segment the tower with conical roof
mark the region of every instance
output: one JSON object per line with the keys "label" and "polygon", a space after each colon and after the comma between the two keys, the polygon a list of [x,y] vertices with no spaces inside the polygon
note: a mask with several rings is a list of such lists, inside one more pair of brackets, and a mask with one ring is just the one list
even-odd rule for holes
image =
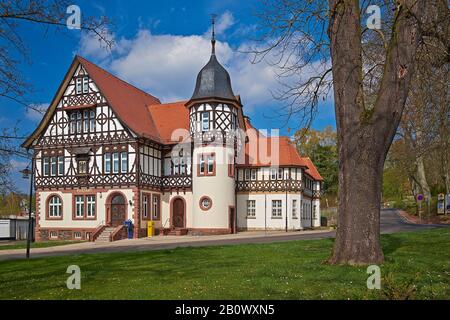
{"label": "tower with conical roof", "polygon": [[234,164],[236,155],[235,148],[235,129],[243,127],[242,108],[239,98],[234,95],[229,74],[225,68],[217,61],[215,43],[214,16],[212,20],[211,55],[209,61],[198,73],[194,91],[191,98],[185,105],[189,108],[190,132],[194,142],[193,150],[192,191],[193,196],[192,225],[193,230],[198,230],[202,233],[230,233],[235,231],[236,219]]}

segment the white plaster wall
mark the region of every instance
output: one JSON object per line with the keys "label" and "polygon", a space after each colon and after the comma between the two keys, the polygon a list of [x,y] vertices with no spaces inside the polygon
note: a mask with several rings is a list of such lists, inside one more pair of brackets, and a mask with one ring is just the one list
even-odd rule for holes
{"label": "white plaster wall", "polygon": [[[238,228],[253,230],[263,230],[267,228],[269,230],[285,230],[286,226],[286,193],[257,194],[248,193],[250,194],[237,194],[237,222]],[[297,193],[293,194],[291,193],[287,195],[287,210],[288,230],[297,230],[302,229],[300,214],[301,193]],[[272,218],[272,200],[282,200],[282,218]],[[247,200],[255,200],[256,206],[256,214],[254,218],[247,218]],[[297,199],[297,218],[292,218],[292,200]]]}
{"label": "white plaster wall", "polygon": [[[133,213],[133,206],[129,206],[129,200],[133,200],[133,193],[132,189],[112,189],[105,192],[100,192],[96,193],[96,220],[76,220],[72,219],[73,205],[73,193],[65,193],[57,191],[56,192],[50,191],[40,192],[40,209],[39,213],[40,217],[39,223],[41,228],[94,228],[106,222],[106,211],[105,204],[106,200],[110,194],[119,191],[125,195],[127,206],[127,219],[132,219],[134,224]],[[63,202],[63,220],[47,220],[45,214],[47,199],[51,194],[56,194],[60,196]],[[87,193],[85,194],[95,194],[95,192]]]}
{"label": "white plaster wall", "polygon": [[[195,148],[193,154],[194,169],[192,174],[193,180],[192,184],[193,188],[192,207],[192,218],[190,227],[195,228],[229,228],[229,206],[235,206],[235,179],[228,176],[228,158],[234,154],[233,148],[218,147],[212,146]],[[202,153],[212,153],[213,151],[216,156],[216,172],[215,176],[197,176],[197,169],[198,155]],[[202,196],[207,196],[211,198],[212,202],[212,206],[209,210],[204,211],[200,208],[199,203]]]}
{"label": "white plaster wall", "polygon": [[169,192],[161,195],[161,227],[168,228],[170,227],[170,205],[172,200],[177,197],[184,198],[186,207],[185,209],[186,217],[186,227],[191,229],[192,225],[192,196],[193,198],[192,192],[181,192],[177,194],[175,191],[171,193]]}

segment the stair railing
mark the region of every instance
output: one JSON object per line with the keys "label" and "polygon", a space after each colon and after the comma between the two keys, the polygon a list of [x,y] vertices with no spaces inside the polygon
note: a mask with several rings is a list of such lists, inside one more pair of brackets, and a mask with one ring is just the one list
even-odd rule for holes
{"label": "stair railing", "polygon": [[93,233],[92,234],[91,240],[93,243],[104,230],[106,227],[105,222],[103,219],[96,227]]}

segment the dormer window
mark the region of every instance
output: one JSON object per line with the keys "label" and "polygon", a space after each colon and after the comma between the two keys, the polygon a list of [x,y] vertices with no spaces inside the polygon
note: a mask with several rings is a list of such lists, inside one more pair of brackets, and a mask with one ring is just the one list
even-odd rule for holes
{"label": "dormer window", "polygon": [[202,130],[203,131],[208,131],[210,128],[210,116],[209,112],[202,112],[201,116]]}
{"label": "dormer window", "polygon": [[77,78],[76,81],[76,94],[81,94],[82,92],[82,78]]}
{"label": "dormer window", "polygon": [[83,93],[88,93],[89,91],[89,79],[88,77],[84,77],[83,80]]}

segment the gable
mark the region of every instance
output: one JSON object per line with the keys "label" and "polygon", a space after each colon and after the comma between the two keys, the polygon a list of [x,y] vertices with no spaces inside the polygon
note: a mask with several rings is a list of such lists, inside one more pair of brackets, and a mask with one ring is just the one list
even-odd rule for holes
{"label": "gable", "polygon": [[[33,145],[46,129],[52,120],[57,121],[65,121],[53,118],[56,108],[79,108],[88,107],[100,104],[107,104],[112,110],[117,120],[115,123],[120,124],[136,135],[159,142],[159,136],[147,107],[152,104],[158,104],[161,102],[156,98],[114,76],[92,63],[76,55],[73,61],[48,109],[39,125],[35,130],[21,146],[29,148]],[[86,95],[76,95],[76,79],[87,75],[90,78],[89,87],[93,92]]]}
{"label": "gable", "polygon": [[75,69],[65,88],[61,88],[63,93],[56,105],[51,115],[47,115],[47,120],[41,133],[34,143],[39,146],[60,145],[76,143],[88,143],[102,141],[120,141],[131,137],[131,133],[120,121],[112,109],[94,81],[83,66],[80,63]]}

